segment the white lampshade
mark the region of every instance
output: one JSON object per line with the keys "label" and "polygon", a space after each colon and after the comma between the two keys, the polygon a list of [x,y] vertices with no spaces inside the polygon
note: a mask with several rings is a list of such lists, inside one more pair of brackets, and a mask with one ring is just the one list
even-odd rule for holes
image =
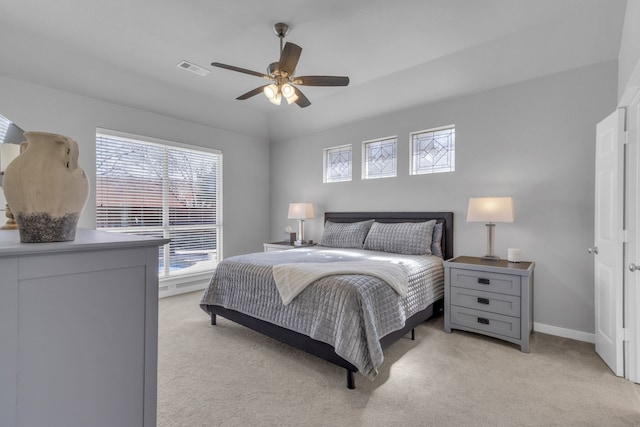
{"label": "white lampshade", "polygon": [[276,105],[280,105],[281,103],[282,98],[281,94],[278,93],[275,97],[269,99],[270,102]]}
{"label": "white lampshade", "polygon": [[483,222],[487,223],[506,222],[515,222],[513,199],[510,197],[486,197],[484,198],[470,198],[468,206],[467,222]]}
{"label": "white lampshade", "polygon": [[274,84],[270,84],[266,86],[265,86],[263,90],[264,93],[266,97],[270,99],[275,98],[279,91],[278,87]]}
{"label": "white lampshade", "polygon": [[288,98],[294,95],[295,93],[294,87],[287,83],[286,83],[282,85],[281,89],[282,93],[285,98]]}
{"label": "white lampshade", "polygon": [[20,145],[7,143],[2,143],[0,146],[0,173],[4,173],[7,167],[20,153]]}
{"label": "white lampshade", "polygon": [[289,104],[291,104],[297,101],[299,97],[298,96],[294,87],[286,82],[281,88],[282,95],[284,96],[288,103]]}
{"label": "white lampshade", "polygon": [[310,219],[314,218],[314,214],[313,205],[310,203],[290,203],[289,208],[288,215],[288,219],[292,219],[301,220]]}
{"label": "white lampshade", "polygon": [[282,97],[282,95],[280,89],[277,85],[273,84],[270,84],[263,89],[263,91],[265,95],[273,104],[280,105]]}

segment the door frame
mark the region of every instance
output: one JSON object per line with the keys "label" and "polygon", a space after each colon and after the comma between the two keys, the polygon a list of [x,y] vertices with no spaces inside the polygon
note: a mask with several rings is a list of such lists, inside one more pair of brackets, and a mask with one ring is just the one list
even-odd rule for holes
{"label": "door frame", "polygon": [[[618,108],[627,108],[627,128],[631,128],[631,132],[627,133],[627,140],[626,149],[629,157],[625,162],[625,178],[627,186],[625,193],[625,223],[628,228],[624,254],[624,279],[626,284],[624,296],[624,326],[626,331],[625,354],[625,378],[640,384],[640,313],[636,313],[640,305],[640,272],[630,272],[628,268],[630,262],[640,264],[640,197],[638,193],[640,189],[640,128],[640,105],[640,61],[638,61],[619,99]],[[632,123],[635,118],[636,122]]]}
{"label": "door frame", "polygon": [[626,120],[627,142],[625,146],[625,228],[627,237],[624,249],[624,326],[627,333],[624,349],[625,355],[625,378],[640,384],[640,314],[637,309],[640,305],[640,271],[631,272],[628,267],[630,263],[640,264],[640,198],[637,193],[640,189],[640,90],[636,87],[633,95],[625,94],[630,101],[623,107],[627,109]]}

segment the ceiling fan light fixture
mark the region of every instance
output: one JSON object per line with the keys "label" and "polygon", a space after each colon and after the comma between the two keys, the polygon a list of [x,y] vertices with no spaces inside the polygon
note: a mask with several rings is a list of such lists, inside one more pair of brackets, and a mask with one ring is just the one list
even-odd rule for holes
{"label": "ceiling fan light fixture", "polygon": [[284,83],[280,89],[280,90],[287,101],[290,105],[297,101],[298,99],[295,88],[288,83]]}
{"label": "ceiling fan light fixture", "polygon": [[288,24],[278,23],[273,28],[280,41],[280,57],[278,61],[270,64],[267,68],[267,74],[262,73],[243,68],[212,61],[212,66],[263,78],[274,83],[258,87],[236,98],[240,100],[245,100],[257,95],[262,91],[272,104],[280,105],[283,97],[287,99],[288,104],[296,103],[301,108],[308,107],[311,103],[304,93],[293,85],[319,86],[347,86],[349,82],[349,77],[314,75],[296,77],[295,71],[303,49],[296,44],[288,42],[283,46],[283,40],[289,29]]}
{"label": "ceiling fan light fixture", "polygon": [[276,97],[279,93],[279,89],[277,85],[275,84],[270,84],[266,86],[265,86],[263,90],[264,93],[267,98],[271,100],[272,99]]}
{"label": "ceiling fan light fixture", "polygon": [[281,90],[284,97],[287,98],[292,97],[290,96],[295,95],[295,89],[290,84],[286,83],[282,85]]}
{"label": "ceiling fan light fixture", "polygon": [[280,105],[281,103],[282,97],[282,93],[279,86],[275,84],[270,84],[263,89],[263,91],[265,95],[269,100],[271,102],[276,105]]}
{"label": "ceiling fan light fixture", "polygon": [[295,88],[291,85],[287,83],[286,83],[282,85],[281,90],[282,95],[284,96],[288,103],[289,104],[291,104],[298,100],[298,96],[296,93]]}
{"label": "ceiling fan light fixture", "polygon": [[289,105],[295,103],[298,99],[299,97],[294,93],[292,96],[284,98],[287,100],[287,101]]}
{"label": "ceiling fan light fixture", "polygon": [[281,103],[282,97],[280,93],[278,93],[274,98],[270,98],[269,101],[274,104],[276,105],[280,105]]}

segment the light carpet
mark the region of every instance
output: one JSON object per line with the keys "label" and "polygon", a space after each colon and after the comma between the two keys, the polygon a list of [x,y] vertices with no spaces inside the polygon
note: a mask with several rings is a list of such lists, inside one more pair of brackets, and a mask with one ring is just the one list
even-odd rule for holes
{"label": "light carpet", "polygon": [[416,328],[416,340],[402,339],[385,350],[385,360],[377,378],[373,382],[356,373],[356,390],[346,389],[345,370],[219,317],[217,326],[211,326],[208,317],[198,306],[202,292],[160,299],[159,323],[158,427],[213,426],[640,426],[640,386],[615,376],[596,354],[592,344],[536,333],[532,334],[530,354],[521,353],[517,346],[487,337],[459,331],[443,333],[443,316],[428,321]]}

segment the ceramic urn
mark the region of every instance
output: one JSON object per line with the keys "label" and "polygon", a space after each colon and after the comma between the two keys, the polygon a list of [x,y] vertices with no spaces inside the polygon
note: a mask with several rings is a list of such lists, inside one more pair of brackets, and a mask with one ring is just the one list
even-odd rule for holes
{"label": "ceramic urn", "polygon": [[22,142],[19,156],[7,166],[3,180],[3,187],[6,199],[17,221],[21,242],[28,243],[71,241],[75,239],[75,233],[79,218],[87,202],[89,193],[89,182],[85,172],[78,162],[79,151],[77,142],[70,138],[62,135],[40,132],[24,132],[26,141]]}

